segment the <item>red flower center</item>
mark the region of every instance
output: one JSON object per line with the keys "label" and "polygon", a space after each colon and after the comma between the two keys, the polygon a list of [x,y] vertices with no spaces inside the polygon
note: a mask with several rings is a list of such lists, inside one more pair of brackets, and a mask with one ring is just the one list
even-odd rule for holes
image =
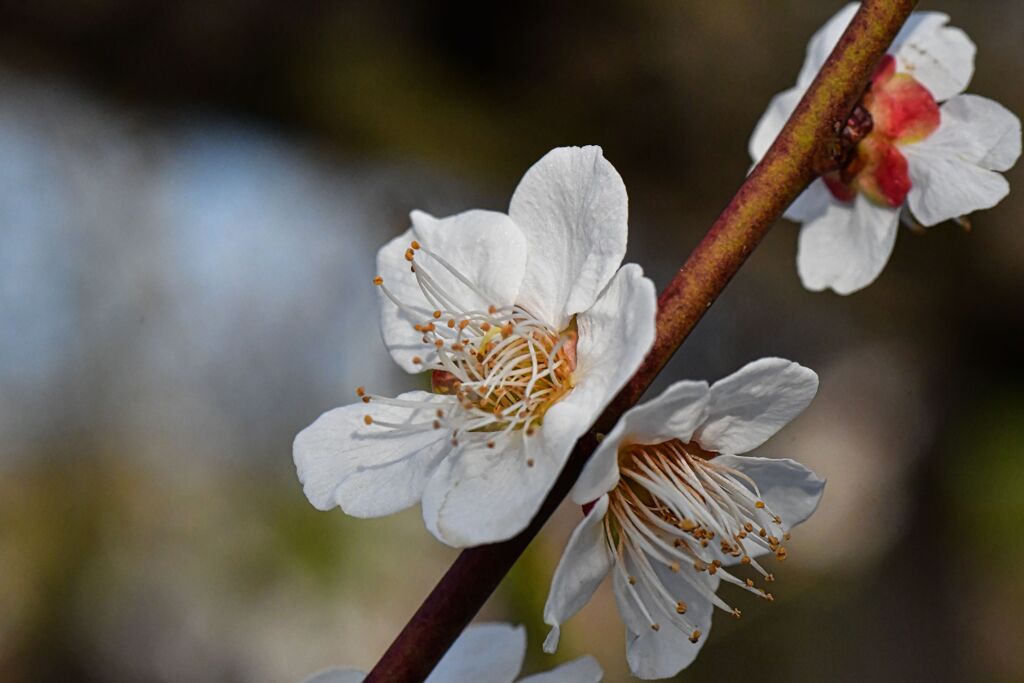
{"label": "red flower center", "polygon": [[938,105],[930,91],[909,74],[896,72],[896,60],[890,55],[885,55],[877,68],[868,91],[862,99],[862,105],[871,115],[874,124],[871,132],[858,144],[855,157],[844,168],[824,176],[824,181],[834,196],[843,201],[853,201],[858,190],[877,203],[894,207],[902,205],[911,187],[907,161],[897,146],[922,140],[935,131],[940,124],[940,113]]}

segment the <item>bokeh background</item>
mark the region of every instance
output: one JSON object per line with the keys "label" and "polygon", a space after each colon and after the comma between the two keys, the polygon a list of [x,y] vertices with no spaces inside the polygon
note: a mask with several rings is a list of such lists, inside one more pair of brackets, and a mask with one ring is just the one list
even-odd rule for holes
{"label": "bokeh background", "polygon": [[[842,3],[717,1],[548,3],[254,1],[14,0],[0,2],[0,681],[293,681],[332,663],[370,667],[455,555],[424,531],[417,510],[370,522],[315,511],[304,499],[291,462],[292,436],[324,410],[352,400],[356,384],[387,393],[423,383],[394,369],[379,342],[372,259],[378,245],[406,228],[413,207],[444,215],[475,206],[503,210],[520,175],[548,149],[563,144],[599,143],[626,180],[631,202],[630,258],[663,286],[739,184],[748,168],[747,135],[772,95],[793,83],[807,39]],[[974,216],[970,234],[952,224],[900,235],[890,265],[875,285],[849,298],[803,291],[794,270],[796,228],[780,221],[659,380],[720,377],[755,357],[780,354],[816,368],[823,382],[815,404],[761,452],[800,459],[830,480],[819,513],[796,533],[770,605],[737,591],[726,596],[745,612],[739,622],[720,613],[703,654],[682,681],[1024,681],[1024,361],[1024,167],[1007,174],[1016,191],[997,208]],[[541,611],[551,573],[579,512],[567,504],[513,570],[480,617],[526,623],[531,641],[525,671],[536,671],[586,652],[596,653],[610,682],[627,680],[620,623],[608,588],[566,627],[558,657],[543,656]],[[1024,4],[935,0],[921,7],[949,12],[979,45],[972,90],[1023,113]]]}

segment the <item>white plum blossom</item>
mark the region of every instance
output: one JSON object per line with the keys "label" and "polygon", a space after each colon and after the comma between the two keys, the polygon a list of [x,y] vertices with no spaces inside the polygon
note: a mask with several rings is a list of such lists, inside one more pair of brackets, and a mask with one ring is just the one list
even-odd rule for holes
{"label": "white plum blossom", "polygon": [[626,626],[627,659],[634,675],[647,680],[675,675],[695,659],[706,638],[715,606],[738,617],[740,613],[715,594],[721,580],[770,601],[774,597],[757,582],[774,578],[755,558],[769,552],[784,560],[790,528],[808,518],[818,505],[825,482],[793,460],[739,455],[755,449],[803,411],[816,393],[818,382],[815,372],[787,360],[768,358],[753,362],[709,387],[706,382],[682,381],[671,385],[661,395],[628,411],[591,457],[571,494],[574,501],[584,506],[584,517],[573,533],[554,574],[543,617],[552,628],[543,647],[550,653],[557,647],[561,624],[584,606],[607,574],[611,573],[617,606]]}
{"label": "white plum blossom", "polygon": [[637,368],[654,340],[656,303],[654,286],[633,263],[620,268],[627,242],[627,194],[621,178],[598,147],[555,148],[528,170],[512,196],[508,214],[476,209],[443,219],[414,210],[409,231],[385,245],[378,254],[383,339],[394,360],[409,373],[431,372],[434,392],[410,391],[392,399],[357,390],[361,401],[326,412],[296,437],[293,452],[299,478],[312,505],[324,510],[337,506],[355,517],[385,516],[421,501],[425,525],[442,541],[457,548],[504,540],[525,529],[556,479],[573,446]]}
{"label": "white plum blossom", "polygon": [[[456,641],[424,683],[513,683],[519,673],[525,653],[526,637],[524,627],[502,623],[482,623],[469,626]],[[519,679],[519,683],[598,683],[604,674],[594,657],[585,656],[549,671]],[[362,683],[367,673],[353,669],[330,669],[308,678],[305,683]]]}
{"label": "white plum blossom", "polygon": [[[843,167],[818,179],[787,209],[786,217],[802,224],[796,265],[803,285],[814,292],[828,288],[845,295],[869,285],[878,277],[891,255],[901,215],[909,225],[932,226],[950,219],[963,222],[966,214],[995,206],[1010,190],[1002,174],[1013,166],[1022,151],[1020,119],[998,103],[979,96],[964,94],[973,74],[976,47],[962,30],[948,26],[949,16],[934,12],[913,12],[879,65],[869,87],[849,124],[861,138]],[[795,87],[776,95],[755,128],[749,146],[755,163],[763,157],[859,8],[850,3],[812,37]]]}

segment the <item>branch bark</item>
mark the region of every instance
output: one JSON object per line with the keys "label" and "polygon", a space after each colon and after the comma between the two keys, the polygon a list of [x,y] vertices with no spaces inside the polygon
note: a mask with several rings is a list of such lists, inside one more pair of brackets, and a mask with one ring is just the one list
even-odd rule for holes
{"label": "branch bark", "polygon": [[659,298],[656,341],[640,369],[576,445],[566,465],[533,521],[521,534],[507,541],[463,551],[366,678],[364,683],[413,683],[425,679],[568,493],[597,444],[597,434],[609,432],[625,411],[634,405],[789,204],[822,170],[833,165],[841,146],[840,133],[866,87],[877,64],[912,11],[917,0],[866,0],[767,154],[748,177]]}

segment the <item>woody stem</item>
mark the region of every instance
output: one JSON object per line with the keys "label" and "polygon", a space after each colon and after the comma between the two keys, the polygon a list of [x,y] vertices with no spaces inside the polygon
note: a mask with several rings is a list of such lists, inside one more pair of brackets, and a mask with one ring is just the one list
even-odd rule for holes
{"label": "woody stem", "polygon": [[916,4],[916,0],[865,0],[769,151],[752,172],[660,296],[655,344],[637,372],[577,444],[554,486],[529,526],[519,535],[505,542],[468,549],[462,552],[366,678],[365,683],[412,683],[423,681],[494,590],[570,490],[597,444],[597,434],[609,432],[623,413],[633,406],[726,286],[783,211],[822,170],[833,167],[842,150],[841,133],[876,66]]}

